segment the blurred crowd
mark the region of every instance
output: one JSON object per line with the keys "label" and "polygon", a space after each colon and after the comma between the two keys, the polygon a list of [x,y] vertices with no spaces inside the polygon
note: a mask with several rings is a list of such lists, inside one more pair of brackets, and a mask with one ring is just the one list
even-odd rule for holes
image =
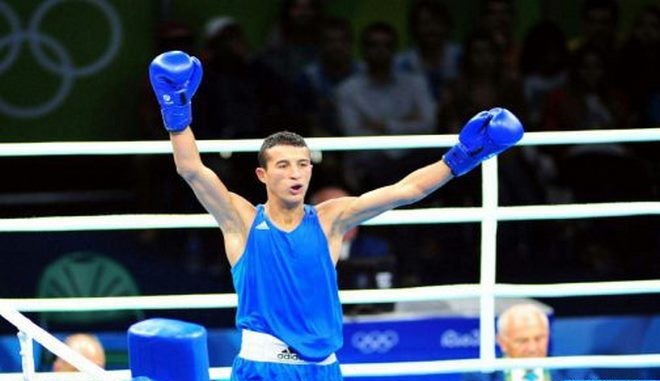
{"label": "blurred crowd", "polygon": [[[474,113],[497,106],[509,108],[520,118],[528,132],[644,128],[660,126],[660,6],[651,5],[641,8],[629,31],[621,27],[621,3],[616,0],[581,0],[578,35],[569,38],[560,25],[545,17],[529,27],[522,38],[515,38],[516,2],[512,0],[482,0],[472,28],[463,40],[454,39],[455,17],[442,0],[411,0],[406,31],[411,44],[404,46],[399,31],[387,21],[373,22],[356,31],[351,20],[328,14],[321,0],[286,0],[264,46],[250,47],[241,19],[228,15],[211,16],[200,36],[186,23],[164,21],[157,30],[157,53],[178,48],[201,58],[204,66],[204,80],[194,100],[193,128],[198,139],[228,139],[261,138],[277,130],[291,130],[308,137],[420,134],[455,134]],[[498,280],[527,282],[629,279],[658,276],[660,268],[653,256],[660,248],[660,238],[648,218],[501,223],[499,230]],[[500,204],[519,205],[653,200],[659,197],[660,151],[649,143],[624,144],[520,146],[500,157]],[[426,225],[362,228],[376,238],[377,254],[386,258],[389,287],[476,281],[479,277],[479,227],[475,224]],[[316,157],[313,191],[329,188],[355,195],[400,179],[407,172],[441,156],[443,148],[404,150],[324,152]],[[139,168],[144,212],[194,212],[200,208],[177,176],[171,163],[161,158],[145,158]],[[252,154],[205,154],[205,162],[218,172],[231,189],[257,203],[266,199],[255,177],[245,176],[257,166]],[[184,233],[186,264],[191,271],[215,271],[229,277],[218,232],[202,230]],[[480,206],[481,199],[481,173],[475,171],[448,184],[418,207]],[[142,111],[143,138],[164,139],[158,106],[145,81]],[[158,241],[157,232],[143,232],[144,243]],[[348,282],[346,287],[359,287],[359,282]]]}

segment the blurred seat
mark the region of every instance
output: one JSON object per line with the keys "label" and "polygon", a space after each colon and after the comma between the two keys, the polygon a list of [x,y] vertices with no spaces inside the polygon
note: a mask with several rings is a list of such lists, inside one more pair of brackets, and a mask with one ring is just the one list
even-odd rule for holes
{"label": "blurred seat", "polygon": [[[132,275],[122,264],[107,256],[99,253],[88,251],[82,251],[66,254],[48,265],[41,275],[38,282],[37,298],[100,297],[131,296],[141,295],[137,284]],[[105,311],[47,312],[40,313],[40,322],[43,327],[56,327],[62,329],[70,328],[75,330],[104,328],[104,325],[131,323],[144,318],[143,310],[110,310]]]}

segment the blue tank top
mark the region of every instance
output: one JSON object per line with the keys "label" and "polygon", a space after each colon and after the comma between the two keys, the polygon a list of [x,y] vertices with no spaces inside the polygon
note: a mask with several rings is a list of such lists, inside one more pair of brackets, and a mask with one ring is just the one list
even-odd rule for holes
{"label": "blue tank top", "polygon": [[342,310],[338,294],[336,271],[330,256],[327,239],[320,225],[315,208],[304,205],[305,214],[300,224],[291,232],[283,232],[268,219],[264,206],[260,204],[250,230],[245,250],[242,256],[232,269],[233,282],[238,298],[236,324],[238,328],[271,334],[284,342],[304,359],[310,361],[322,360],[340,348],[343,344],[342,327]]}

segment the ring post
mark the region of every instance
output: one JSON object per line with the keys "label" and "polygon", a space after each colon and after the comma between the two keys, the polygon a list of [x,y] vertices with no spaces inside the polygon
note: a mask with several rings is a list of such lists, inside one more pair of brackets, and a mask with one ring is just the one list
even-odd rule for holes
{"label": "ring post", "polygon": [[207,344],[207,332],[203,326],[177,320],[158,318],[152,318],[133,324],[128,331],[129,360],[132,377],[146,377],[154,381],[209,381],[209,364]]}

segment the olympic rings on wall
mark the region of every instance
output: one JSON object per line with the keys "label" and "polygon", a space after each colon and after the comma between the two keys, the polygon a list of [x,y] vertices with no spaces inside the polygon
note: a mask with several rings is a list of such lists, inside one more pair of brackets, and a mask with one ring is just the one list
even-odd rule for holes
{"label": "olympic rings on wall", "polygon": [[361,352],[365,354],[378,353],[384,353],[388,352],[396,346],[399,341],[399,336],[397,332],[393,330],[385,330],[383,331],[377,330],[367,332],[363,331],[359,331],[353,334],[351,338],[351,344]]}
{"label": "olympic rings on wall", "polygon": [[[6,2],[0,0],[0,15],[6,19],[9,25],[10,32],[0,39],[0,51],[8,50],[7,54],[0,58],[0,77],[5,72],[15,63],[23,46],[27,41],[32,55],[40,66],[50,73],[61,77],[59,88],[51,98],[42,104],[31,106],[22,106],[12,105],[0,96],[0,113],[17,118],[34,118],[50,113],[61,105],[69,94],[76,78],[92,75],[100,71],[114,59],[121,45],[122,28],[119,16],[114,8],[105,0],[76,0],[88,3],[98,8],[104,16],[110,27],[110,39],[109,44],[103,54],[94,61],[84,66],[74,67],[69,51],[55,38],[40,31],[40,26],[44,18],[51,9],[63,2],[63,0],[46,0],[40,4],[31,17],[27,29],[22,29],[19,17]],[[44,49],[48,50],[52,55],[47,54]]]}

